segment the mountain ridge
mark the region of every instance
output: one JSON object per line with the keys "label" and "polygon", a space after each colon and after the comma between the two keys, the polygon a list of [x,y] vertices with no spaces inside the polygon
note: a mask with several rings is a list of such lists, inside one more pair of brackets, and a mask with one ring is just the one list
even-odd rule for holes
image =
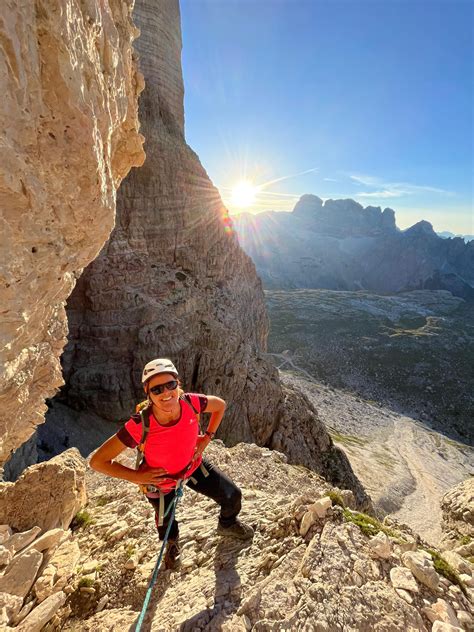
{"label": "mountain ridge", "polygon": [[441,289],[450,291],[454,295],[470,301],[474,301],[474,242],[465,243],[462,238],[444,239],[438,236],[429,222],[424,219],[403,231],[396,226],[394,209],[369,206],[365,207],[351,199],[327,200],[323,202],[318,196],[307,194],[300,198],[292,212],[267,211],[254,216],[244,213],[232,219],[243,248],[253,260],[264,285],[267,289],[286,289],[303,288],[345,290],[349,291],[362,290],[385,294],[421,289]]}

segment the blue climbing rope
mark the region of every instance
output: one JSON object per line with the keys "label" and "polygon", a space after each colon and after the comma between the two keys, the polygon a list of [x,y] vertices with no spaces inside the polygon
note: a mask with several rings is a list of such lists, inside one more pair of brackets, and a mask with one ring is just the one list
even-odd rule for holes
{"label": "blue climbing rope", "polygon": [[167,542],[172,524],[174,520],[176,508],[179,500],[183,495],[183,480],[181,480],[177,486],[175,492],[175,496],[170,505],[165,515],[166,516],[171,508],[171,516],[166,530],[165,535],[157,561],[155,565],[154,569],[141,610],[135,630],[135,632],[140,632],[148,607],[154,585],[156,581]]}

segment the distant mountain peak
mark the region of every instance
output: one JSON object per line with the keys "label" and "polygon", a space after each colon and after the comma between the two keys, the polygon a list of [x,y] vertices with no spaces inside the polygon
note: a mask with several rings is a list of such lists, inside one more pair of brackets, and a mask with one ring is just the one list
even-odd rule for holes
{"label": "distant mountain peak", "polygon": [[293,210],[293,213],[300,216],[310,217],[316,213],[322,208],[323,204],[323,200],[317,196],[312,194],[305,194],[300,197]]}
{"label": "distant mountain peak", "polygon": [[435,232],[431,223],[425,220],[421,220],[409,228],[404,231],[407,235],[428,235],[437,237]]}
{"label": "distant mountain peak", "polygon": [[324,202],[320,197],[312,194],[306,194],[300,197],[293,210],[293,215],[310,223],[313,230],[320,233],[340,236],[357,235],[370,235],[388,232],[396,231],[395,214],[392,209],[387,208],[382,211],[380,207],[369,206],[365,208],[358,202],[351,198],[341,199],[328,199]]}

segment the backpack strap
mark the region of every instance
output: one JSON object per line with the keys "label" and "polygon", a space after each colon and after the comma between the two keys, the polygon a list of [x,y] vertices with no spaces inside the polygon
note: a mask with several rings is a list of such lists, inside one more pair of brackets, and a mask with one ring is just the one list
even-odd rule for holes
{"label": "backpack strap", "polygon": [[142,408],[139,412],[141,420],[142,430],[142,434],[140,442],[137,447],[137,454],[136,465],[135,469],[138,469],[143,461],[144,455],[145,443],[149,432],[150,426],[150,417],[151,407],[149,406],[145,408]]}
{"label": "backpack strap", "polygon": [[197,418],[199,430],[199,434],[202,434],[202,432],[200,420],[200,412],[196,410],[195,406],[193,405],[192,400],[189,394],[187,393],[183,393],[180,397],[181,400],[184,401],[190,406]]}
{"label": "backpack strap", "polygon": [[191,407],[193,411],[198,417],[199,418],[200,413],[196,409],[192,402],[192,400],[189,394],[187,393],[183,393],[180,397],[180,399],[184,400]]}

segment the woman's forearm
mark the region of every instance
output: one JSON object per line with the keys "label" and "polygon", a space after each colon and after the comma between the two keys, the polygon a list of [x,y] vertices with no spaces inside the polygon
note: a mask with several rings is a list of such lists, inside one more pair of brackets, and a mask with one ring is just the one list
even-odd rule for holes
{"label": "woman's forearm", "polygon": [[225,407],[224,409],[216,412],[212,412],[210,418],[208,426],[206,430],[207,432],[211,433],[215,433],[217,430],[223,418],[225,410]]}
{"label": "woman's forearm", "polygon": [[90,464],[93,469],[104,474],[132,482],[136,482],[137,471],[127,467],[119,463],[112,461],[103,461],[97,462],[92,459]]}

